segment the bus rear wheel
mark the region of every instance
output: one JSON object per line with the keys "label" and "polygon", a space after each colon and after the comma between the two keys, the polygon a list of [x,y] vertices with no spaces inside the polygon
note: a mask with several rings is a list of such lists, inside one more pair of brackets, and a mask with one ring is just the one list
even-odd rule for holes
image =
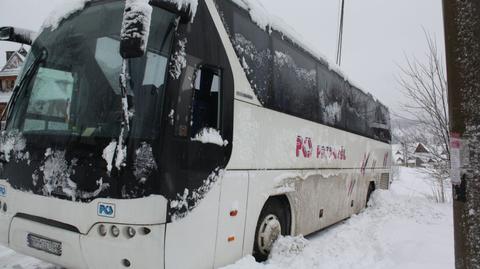
{"label": "bus rear wheel", "polygon": [[372,194],[375,190],[375,186],[374,182],[370,182],[369,187],[367,192],[366,201],[365,207],[368,207],[368,203],[370,200]]}
{"label": "bus rear wheel", "polygon": [[280,199],[274,198],[268,200],[261,212],[256,229],[253,254],[256,260],[260,262],[267,260],[273,245],[280,235],[290,235],[290,212],[288,202],[283,201]]}

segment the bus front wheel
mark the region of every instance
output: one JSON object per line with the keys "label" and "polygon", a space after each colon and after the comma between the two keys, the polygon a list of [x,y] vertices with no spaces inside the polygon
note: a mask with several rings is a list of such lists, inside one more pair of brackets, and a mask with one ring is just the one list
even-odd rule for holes
{"label": "bus front wheel", "polygon": [[290,235],[290,213],[288,201],[284,201],[287,199],[271,198],[267,202],[261,212],[256,229],[254,245],[254,256],[257,261],[263,261],[267,260],[273,245],[280,235]]}

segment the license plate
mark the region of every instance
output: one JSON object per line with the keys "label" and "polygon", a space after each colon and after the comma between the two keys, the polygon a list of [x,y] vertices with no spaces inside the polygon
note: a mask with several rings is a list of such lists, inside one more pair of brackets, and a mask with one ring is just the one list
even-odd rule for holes
{"label": "license plate", "polygon": [[62,243],[45,237],[33,234],[28,234],[27,237],[28,246],[32,248],[52,254],[57,256],[61,256],[62,254]]}

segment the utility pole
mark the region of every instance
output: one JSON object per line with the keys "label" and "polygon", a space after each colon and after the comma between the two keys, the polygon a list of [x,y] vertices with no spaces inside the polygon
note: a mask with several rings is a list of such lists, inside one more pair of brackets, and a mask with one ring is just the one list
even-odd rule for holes
{"label": "utility pole", "polygon": [[343,38],[344,19],[345,1],[346,0],[340,0],[339,13],[338,33],[337,48],[336,63],[339,67],[341,64],[342,58]]}
{"label": "utility pole", "polygon": [[449,105],[451,140],[451,160],[452,166],[451,175],[454,193],[454,200],[453,204],[454,218],[455,253],[456,259],[455,264],[457,269],[472,269],[480,268],[480,0],[443,0],[444,25],[446,41],[447,71],[449,95]]}

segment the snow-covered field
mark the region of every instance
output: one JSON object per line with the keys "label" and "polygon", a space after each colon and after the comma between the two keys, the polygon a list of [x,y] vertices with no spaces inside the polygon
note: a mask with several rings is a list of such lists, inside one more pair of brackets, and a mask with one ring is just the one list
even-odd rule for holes
{"label": "snow-covered field", "polygon": [[[441,269],[454,268],[452,211],[451,204],[435,204],[431,197],[431,188],[424,176],[414,169],[402,168],[398,177],[388,191],[376,191],[373,196],[369,207],[360,214],[330,228],[307,237],[283,238],[277,242],[270,260],[265,263],[256,263],[252,257],[248,257],[222,269],[285,269],[289,268],[302,269],[324,268],[329,269],[382,269],[386,268],[393,269]],[[0,247],[0,268],[25,269],[51,269],[55,267],[31,258],[17,254],[10,250]]]}

